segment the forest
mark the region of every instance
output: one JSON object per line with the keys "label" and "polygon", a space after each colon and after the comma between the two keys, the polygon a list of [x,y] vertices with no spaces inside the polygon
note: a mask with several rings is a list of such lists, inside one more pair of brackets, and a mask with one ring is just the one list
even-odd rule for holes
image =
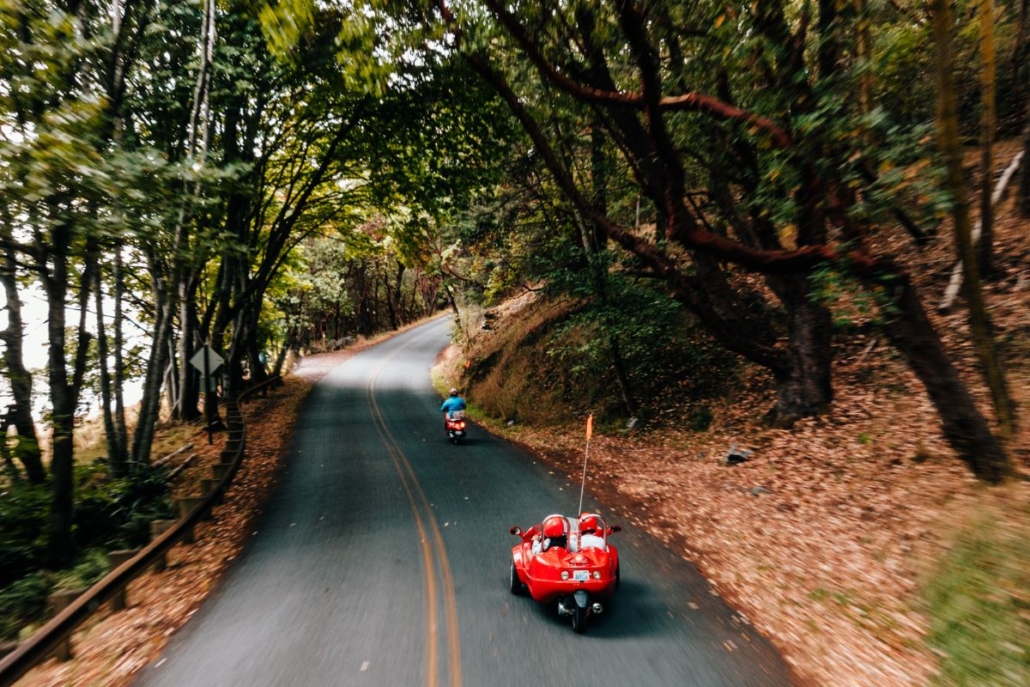
{"label": "forest", "polygon": [[[783,429],[833,408],[835,343],[869,331],[879,333],[924,389],[945,441],[973,477],[985,484],[1005,484],[1025,468],[1012,378],[983,293],[1005,274],[993,222],[999,192],[1012,199],[1017,217],[1030,219],[1030,57],[1027,0],[815,0],[602,2],[461,2],[273,3],[202,0],[0,0],[0,239],[4,296],[0,383],[5,407],[0,484],[0,637],[11,640],[40,611],[46,594],[68,570],[96,578],[96,552],[140,543],[147,519],[170,508],[152,447],[160,428],[219,417],[219,401],[286,372],[297,355],[334,349],[451,309],[469,340],[491,307],[530,292],[563,304],[562,326],[590,334],[549,352],[558,371],[535,388],[614,425],[633,417],[656,427],[663,393],[686,380],[702,394],[736,364],[756,366],[773,379],[763,422]],[[963,311],[976,361],[973,374],[956,360],[933,313],[939,307]],[[927,252],[945,247],[958,298],[943,307],[926,291]],[[103,426],[101,458],[84,459],[76,436],[89,417]],[[208,383],[189,360],[205,345],[220,353],[226,363]],[[493,360],[477,360],[469,374],[487,376]],[[1000,141],[1016,156],[996,160]]]}

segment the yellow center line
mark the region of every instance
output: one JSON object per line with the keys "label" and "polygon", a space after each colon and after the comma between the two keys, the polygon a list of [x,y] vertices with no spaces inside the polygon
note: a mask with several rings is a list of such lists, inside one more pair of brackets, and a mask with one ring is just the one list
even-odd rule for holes
{"label": "yellow center line", "polygon": [[[450,668],[450,687],[461,687],[462,678],[456,597],[454,590],[453,577],[441,531],[430,504],[409,461],[389,431],[375,395],[375,386],[382,369],[403,349],[399,349],[383,361],[373,373],[368,385],[368,394],[377,429],[401,479],[402,485],[414,515],[419,534],[423,560],[426,572],[426,586],[428,598],[428,664],[427,687],[438,687],[438,668],[437,599],[433,544],[436,546],[443,584],[443,593],[447,622],[448,661]],[[420,501],[432,534],[431,539],[427,534],[426,525],[418,506]]]}
{"label": "yellow center line", "polygon": [[442,531],[431,509],[428,499],[423,491],[410,463],[402,454],[402,459],[423,504],[426,512],[437,548],[440,553],[439,558],[440,569],[443,580],[444,597],[447,619],[449,663],[452,668],[450,683],[451,687],[461,687],[462,681],[462,675],[460,667],[460,639],[458,624],[456,598],[451,569],[442,536]]}

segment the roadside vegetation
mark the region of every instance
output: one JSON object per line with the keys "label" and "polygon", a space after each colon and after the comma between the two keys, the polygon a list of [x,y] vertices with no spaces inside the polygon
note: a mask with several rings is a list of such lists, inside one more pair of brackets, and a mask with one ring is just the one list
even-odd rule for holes
{"label": "roadside vegetation", "polygon": [[1030,538],[1030,505],[1025,488],[1008,487],[979,495],[976,500],[958,509],[944,526],[950,547],[927,576],[925,591],[926,612],[930,619],[929,644],[941,655],[941,671],[934,684],[942,685],[1021,685],[1030,681],[1030,554],[1026,545]]}
{"label": "roadside vegetation", "polygon": [[[102,433],[83,427],[80,457],[75,469],[77,501],[74,537],[78,551],[66,567],[55,570],[47,565],[46,533],[48,525],[50,492],[45,485],[5,485],[0,500],[0,644],[8,644],[23,639],[50,616],[49,597],[55,591],[87,588],[111,571],[107,556],[109,551],[139,548],[150,542],[150,521],[175,516],[168,471],[173,465],[157,468],[146,465],[135,468],[122,477],[111,477],[105,458],[99,454],[104,448]],[[155,440],[155,455],[160,457],[182,447],[175,444],[193,433],[181,427],[166,427]]]}

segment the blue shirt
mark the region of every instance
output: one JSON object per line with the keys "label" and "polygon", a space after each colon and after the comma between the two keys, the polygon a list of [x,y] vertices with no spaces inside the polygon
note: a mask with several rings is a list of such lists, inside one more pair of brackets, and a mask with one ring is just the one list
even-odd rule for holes
{"label": "blue shirt", "polygon": [[450,396],[442,403],[440,410],[447,413],[458,410],[466,410],[466,404],[464,399],[459,396]]}

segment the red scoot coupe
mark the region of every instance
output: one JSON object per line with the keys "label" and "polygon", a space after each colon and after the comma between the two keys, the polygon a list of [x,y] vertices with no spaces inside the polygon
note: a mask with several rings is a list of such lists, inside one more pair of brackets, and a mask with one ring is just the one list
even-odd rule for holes
{"label": "red scoot coupe", "polygon": [[608,598],[619,588],[620,570],[617,548],[608,544],[608,536],[621,531],[619,526],[609,527],[600,516],[585,512],[578,519],[553,514],[524,532],[517,526],[511,527],[510,534],[521,536],[521,542],[513,547],[510,571],[510,591],[519,596],[525,589],[537,603],[557,602],[558,615],[571,618],[573,631],[580,633],[585,632],[587,617],[602,613],[601,599]]}

